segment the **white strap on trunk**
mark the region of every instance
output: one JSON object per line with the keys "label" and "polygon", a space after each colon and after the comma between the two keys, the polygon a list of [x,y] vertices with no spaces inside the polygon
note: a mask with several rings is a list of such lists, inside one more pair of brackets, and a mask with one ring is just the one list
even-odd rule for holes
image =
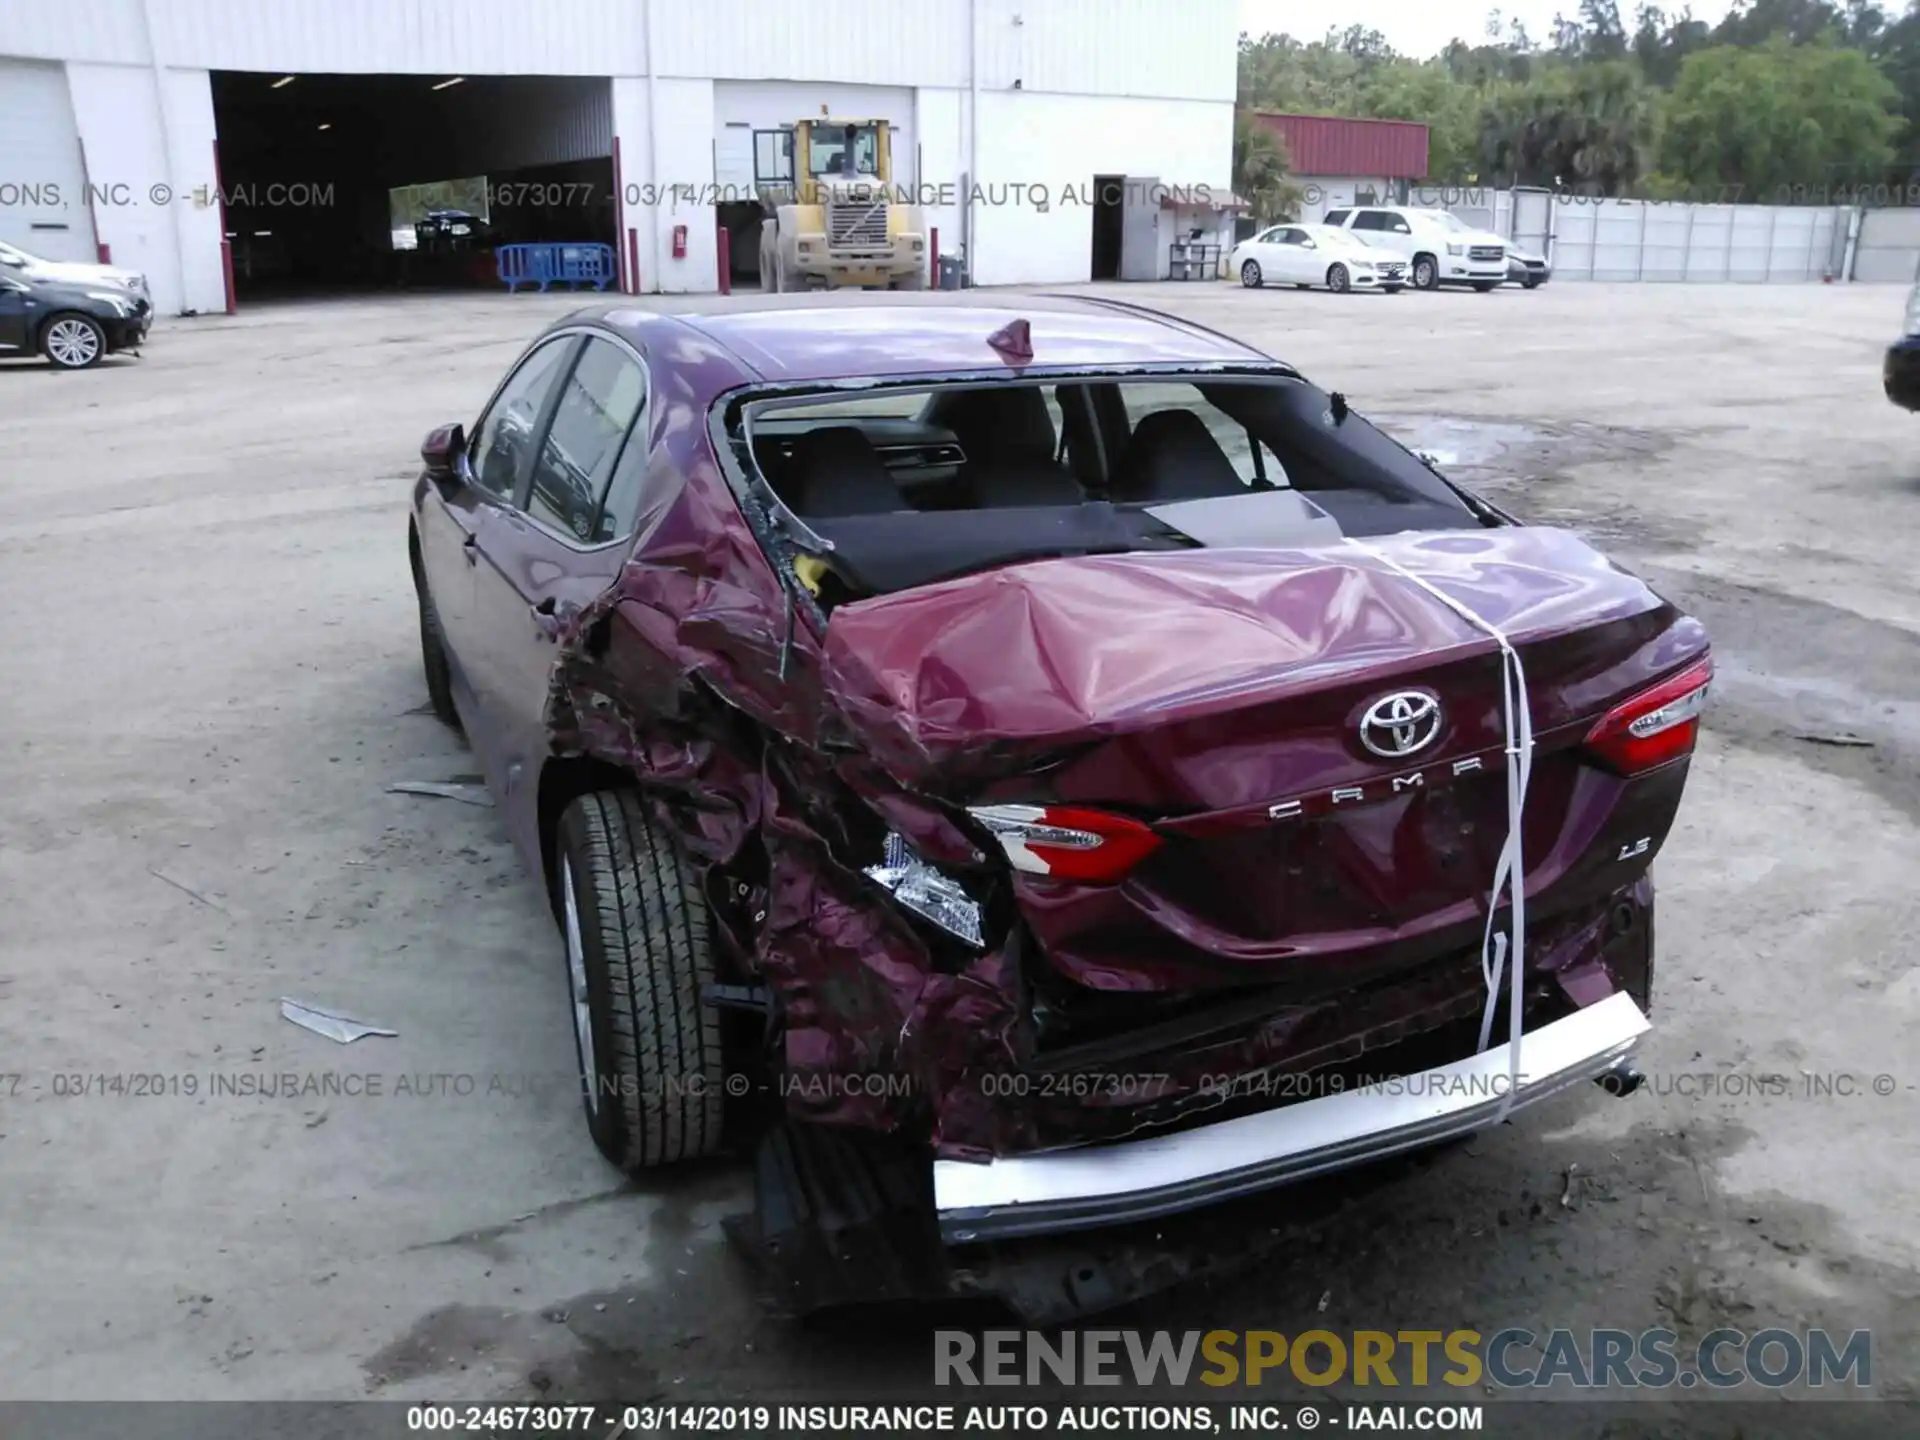
{"label": "white strap on trunk", "polygon": [[[1501,629],[1452,596],[1372,546],[1349,539],[1349,543],[1425,591],[1496,642],[1502,656],[1502,710],[1507,761],[1507,834],[1499,855],[1489,896],[1482,950],[1482,970],[1487,992],[1477,1045],[1483,1052],[1490,1044],[1504,977],[1509,981],[1509,1058],[1507,1082],[1494,1123],[1506,1120],[1520,1082],[1523,1017],[1525,930],[1525,896],[1523,818],[1535,744],[1524,669],[1519,654]],[[1511,896],[1508,932],[1495,933],[1495,916],[1504,890]]]}

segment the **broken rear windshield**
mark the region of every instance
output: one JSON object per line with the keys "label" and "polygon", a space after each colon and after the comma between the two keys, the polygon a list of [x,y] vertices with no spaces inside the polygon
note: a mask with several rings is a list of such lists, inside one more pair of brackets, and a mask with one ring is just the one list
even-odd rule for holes
{"label": "broken rear windshield", "polygon": [[1493,521],[1425,465],[1334,397],[1297,378],[1208,375],[1069,377],[831,391],[750,402],[733,412],[734,454],[801,524],[786,527],[797,549],[817,555],[822,598],[830,601],[892,592],[1010,563],[1085,554],[1241,546],[1301,546],[1403,531],[1472,528]]}

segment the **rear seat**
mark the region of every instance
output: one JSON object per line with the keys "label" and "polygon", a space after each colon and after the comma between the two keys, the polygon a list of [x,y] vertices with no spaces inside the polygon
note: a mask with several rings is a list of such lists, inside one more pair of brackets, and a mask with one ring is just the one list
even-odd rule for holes
{"label": "rear seat", "polygon": [[795,442],[788,468],[784,498],[796,514],[813,519],[887,513],[912,509],[876,449],[862,431],[851,425],[828,425],[806,430]]}
{"label": "rear seat", "polygon": [[1087,496],[1073,476],[1055,460],[1057,436],[1042,393],[1036,386],[946,391],[935,396],[924,417],[928,423],[952,431],[967,459],[961,475],[971,504],[977,508],[1079,505]]}

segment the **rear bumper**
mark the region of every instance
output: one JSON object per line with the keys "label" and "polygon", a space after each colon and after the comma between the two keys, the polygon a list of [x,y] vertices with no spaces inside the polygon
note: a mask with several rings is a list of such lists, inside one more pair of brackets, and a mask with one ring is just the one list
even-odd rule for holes
{"label": "rear bumper", "polygon": [[[1151,1219],[1478,1131],[1494,1122],[1505,1094],[1510,1048],[1502,1044],[1430,1072],[1149,1139],[1002,1158],[983,1164],[940,1159],[932,1168],[941,1237],[952,1245]],[[1631,997],[1620,992],[1524,1036],[1515,1109],[1619,1069],[1651,1026]]]}

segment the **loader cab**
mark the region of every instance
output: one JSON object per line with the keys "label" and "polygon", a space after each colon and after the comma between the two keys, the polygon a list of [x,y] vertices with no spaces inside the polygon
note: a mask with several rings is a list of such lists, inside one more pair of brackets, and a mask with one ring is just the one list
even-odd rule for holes
{"label": "loader cab", "polygon": [[792,160],[795,175],[809,195],[823,185],[831,189],[851,182],[888,183],[891,178],[889,122],[882,120],[846,120],[824,119],[801,121],[794,128]]}

